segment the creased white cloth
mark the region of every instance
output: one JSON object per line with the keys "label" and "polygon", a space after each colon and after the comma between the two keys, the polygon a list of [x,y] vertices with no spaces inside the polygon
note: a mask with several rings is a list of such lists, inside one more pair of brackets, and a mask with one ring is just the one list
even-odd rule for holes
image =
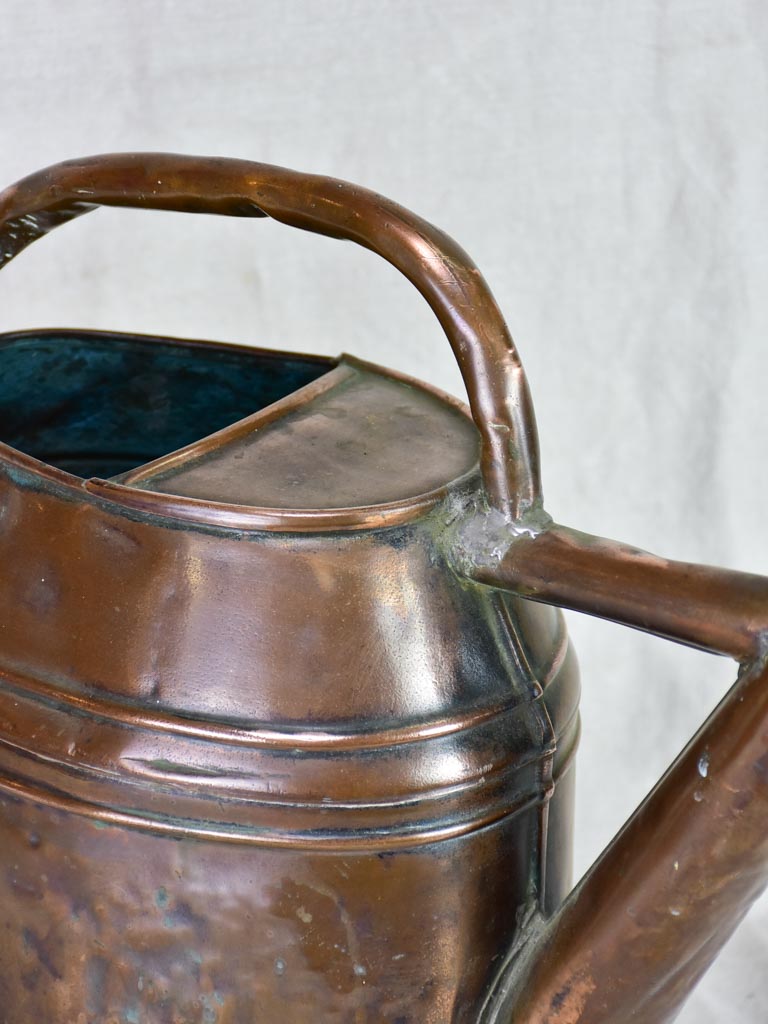
{"label": "creased white cloth", "polygon": [[[0,183],[64,158],[115,150],[164,150],[241,156],[347,178],[388,194],[446,229],[473,255],[493,287],[522,350],[539,414],[548,510],[560,521],[672,556],[768,573],[765,395],[768,381],[768,6],[758,0],[576,0],[554,3],[544,0],[323,0],[132,0],[2,0]],[[0,329],[72,325],[229,340],[331,353],[346,349],[463,393],[449,349],[421,299],[393,270],[367,252],[268,223],[103,210],[41,241],[0,274]],[[577,864],[584,869],[735,677],[731,664],[574,615],[569,619],[583,668],[585,730],[579,764]],[[761,901],[679,1018],[685,1024],[754,1024],[768,1019],[768,901]]]}

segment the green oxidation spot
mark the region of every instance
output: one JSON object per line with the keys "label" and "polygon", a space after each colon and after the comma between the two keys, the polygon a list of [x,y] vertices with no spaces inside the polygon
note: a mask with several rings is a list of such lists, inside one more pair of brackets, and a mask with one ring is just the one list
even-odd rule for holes
{"label": "green oxidation spot", "polygon": [[165,927],[170,929],[174,927],[175,922],[173,917],[170,913],[164,916],[163,923]]}
{"label": "green oxidation spot", "polygon": [[220,1005],[224,1005],[225,1000],[223,995],[219,992],[215,990],[214,995],[215,1001]]}
{"label": "green oxidation spot", "polygon": [[169,899],[167,891],[165,887],[161,887],[157,890],[155,900],[156,904],[159,908],[163,908],[168,905]]}
{"label": "green oxidation spot", "polygon": [[93,820],[92,823],[93,827],[97,829],[104,829],[108,827],[108,824],[102,821],[98,820]]}
{"label": "green oxidation spot", "polygon": [[140,1019],[138,1010],[134,1008],[130,1008],[125,1011],[124,1016],[124,1021],[128,1024],[140,1024]]}
{"label": "green oxidation spot", "polygon": [[208,995],[203,995],[201,1001],[203,1008],[202,1024],[216,1024],[218,1017],[218,1011],[211,1006]]}

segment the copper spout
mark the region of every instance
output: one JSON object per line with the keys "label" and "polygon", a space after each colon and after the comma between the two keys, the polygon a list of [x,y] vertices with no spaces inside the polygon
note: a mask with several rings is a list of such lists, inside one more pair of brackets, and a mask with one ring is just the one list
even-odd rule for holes
{"label": "copper spout", "polygon": [[674,1019],[691,991],[768,881],[768,578],[669,561],[621,545],[555,526],[535,536],[517,537],[503,554],[479,560],[473,578],[542,601],[604,617],[717,653],[729,654],[742,664],[735,686],[549,923],[540,919],[515,957],[505,966],[483,1019],[488,1024],[663,1024]]}

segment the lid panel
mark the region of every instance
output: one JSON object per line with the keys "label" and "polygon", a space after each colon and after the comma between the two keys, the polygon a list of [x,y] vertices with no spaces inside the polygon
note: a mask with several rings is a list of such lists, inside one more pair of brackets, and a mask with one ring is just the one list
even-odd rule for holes
{"label": "lid panel", "polygon": [[237,505],[287,509],[329,509],[368,506],[406,500],[442,487],[474,470],[478,459],[478,436],[475,427],[458,406],[427,389],[346,357],[336,369],[280,402],[188,448],[130,474],[121,482],[150,491]]}

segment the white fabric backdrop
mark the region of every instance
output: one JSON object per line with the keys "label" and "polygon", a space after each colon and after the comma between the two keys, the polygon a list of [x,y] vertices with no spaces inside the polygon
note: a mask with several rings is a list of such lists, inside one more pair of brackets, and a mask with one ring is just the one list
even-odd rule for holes
{"label": "white fabric backdrop", "polygon": [[[2,0],[0,184],[61,159],[105,151],[150,149],[241,156],[347,178],[388,194],[451,232],[471,252],[491,283],[522,350],[538,409],[548,510],[564,523],[678,557],[768,573],[765,394],[768,377],[768,7],[759,0],[569,0],[378,0],[184,0],[48,0]],[[330,353],[349,350],[463,393],[448,347],[420,298],[393,270],[364,251],[266,223],[105,210],[38,243],[0,276],[0,330],[73,325],[248,342]],[[570,616],[583,670],[585,733],[580,757],[577,863],[584,870],[733,679],[732,665],[615,627]],[[750,1024],[768,1019],[768,902],[751,914],[679,1018],[687,1024]]]}

